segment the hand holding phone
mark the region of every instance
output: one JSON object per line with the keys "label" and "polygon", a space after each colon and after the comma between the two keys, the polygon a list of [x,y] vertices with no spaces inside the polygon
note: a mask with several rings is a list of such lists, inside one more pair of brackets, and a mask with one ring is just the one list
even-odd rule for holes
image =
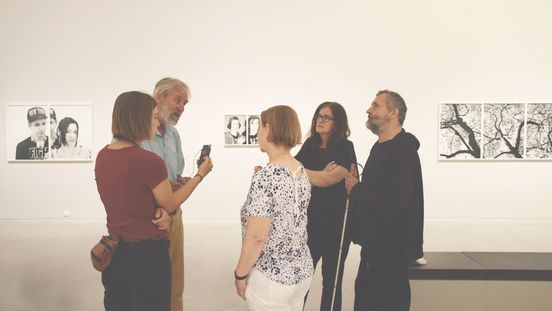
{"label": "hand holding phone", "polygon": [[207,145],[203,145],[203,147],[201,151],[200,156],[197,162],[198,168],[203,162],[205,157],[210,155],[211,147],[211,145],[209,144]]}

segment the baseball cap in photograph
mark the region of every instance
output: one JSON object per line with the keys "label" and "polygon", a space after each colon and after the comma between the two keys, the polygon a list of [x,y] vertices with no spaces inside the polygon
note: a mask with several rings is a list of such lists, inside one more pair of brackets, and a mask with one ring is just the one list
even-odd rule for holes
{"label": "baseball cap in photograph", "polygon": [[46,116],[45,109],[41,107],[33,107],[28,110],[27,117],[29,123],[40,119],[44,119],[48,118]]}

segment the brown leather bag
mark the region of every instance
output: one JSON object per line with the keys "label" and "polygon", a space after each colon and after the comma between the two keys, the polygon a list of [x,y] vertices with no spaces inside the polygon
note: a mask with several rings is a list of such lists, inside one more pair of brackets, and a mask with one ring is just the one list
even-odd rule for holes
{"label": "brown leather bag", "polygon": [[95,245],[93,247],[90,254],[93,267],[99,271],[104,271],[108,267],[111,262],[113,256],[118,246],[119,241],[109,236],[102,236],[101,240]]}

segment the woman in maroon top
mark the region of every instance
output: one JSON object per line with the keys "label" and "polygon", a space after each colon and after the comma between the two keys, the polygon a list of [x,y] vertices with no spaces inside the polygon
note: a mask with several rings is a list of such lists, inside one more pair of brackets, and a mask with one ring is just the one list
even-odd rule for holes
{"label": "woman in maroon top", "polygon": [[120,240],[120,244],[109,267],[102,272],[102,282],[104,286],[104,305],[106,310],[170,310],[171,276],[168,254],[169,238],[168,230],[169,214],[184,202],[199,183],[212,169],[212,161],[207,157],[198,169],[198,173],[189,182],[192,186],[181,188],[173,193],[168,180],[166,167],[162,159],[155,154],[141,148],[140,143],[153,137],[158,126],[156,102],[150,95],[134,91],[120,94],[115,102],[112,123],[112,130],[115,141],[101,150],[96,159],[95,173],[98,191],[107,213],[107,227],[110,235]]}

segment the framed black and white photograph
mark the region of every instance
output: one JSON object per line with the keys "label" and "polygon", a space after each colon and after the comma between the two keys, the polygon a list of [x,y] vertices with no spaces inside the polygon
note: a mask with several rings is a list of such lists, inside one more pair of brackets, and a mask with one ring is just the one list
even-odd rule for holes
{"label": "framed black and white photograph", "polygon": [[6,109],[6,127],[7,157],[8,161],[92,161],[91,149],[92,143],[92,121],[91,106],[82,104],[69,105],[45,104],[7,104]]}
{"label": "framed black and white photograph", "polygon": [[224,126],[225,124],[225,146],[240,147],[245,147],[258,146],[258,133],[260,125],[260,115],[233,114],[231,115],[225,115]]}
{"label": "framed black and white photograph", "polygon": [[248,115],[247,120],[247,145],[258,145],[258,132],[260,125],[260,115]]}
{"label": "framed black and white photograph", "polygon": [[526,159],[552,159],[552,103],[542,103],[538,104],[530,103],[527,106],[527,113],[526,118],[527,122],[526,131]]}
{"label": "framed black and white photograph", "polygon": [[225,146],[241,146],[247,144],[247,115],[225,115]]}
{"label": "framed black and white photograph", "polygon": [[489,104],[485,103],[483,107],[483,159],[524,159],[525,127],[525,104],[518,103],[512,104]]}
{"label": "framed black and white photograph", "polygon": [[552,160],[552,103],[488,103],[456,104],[440,104],[439,155],[439,160]]}
{"label": "framed black and white photograph", "polygon": [[472,160],[481,158],[482,128],[482,104],[454,103],[446,103],[440,105],[439,136],[439,159],[448,160]]}

